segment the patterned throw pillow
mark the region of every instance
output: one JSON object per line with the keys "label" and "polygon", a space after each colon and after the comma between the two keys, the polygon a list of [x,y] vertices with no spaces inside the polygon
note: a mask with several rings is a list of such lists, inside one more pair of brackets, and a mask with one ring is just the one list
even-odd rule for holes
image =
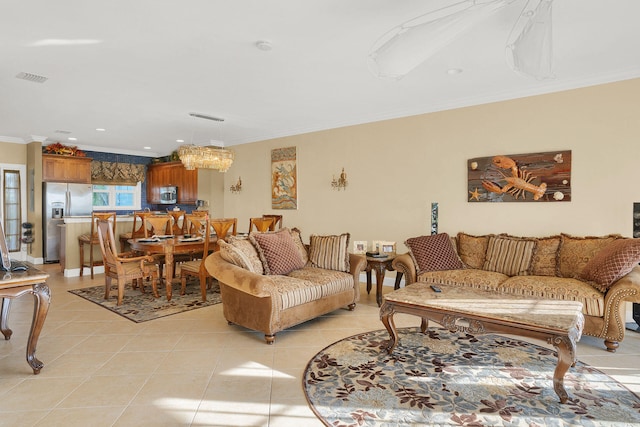
{"label": "patterned throw pillow", "polygon": [[640,239],[619,239],[606,246],[595,255],[585,266],[582,272],[581,277],[585,280],[590,281],[592,286],[602,292],[606,292],[615,282],[628,273],[640,262]]}
{"label": "patterned throw pillow", "polygon": [[530,275],[546,276],[556,276],[557,272],[557,255],[561,237],[558,235],[541,238],[537,238],[537,243],[531,262]]}
{"label": "patterned throw pillow", "polygon": [[405,241],[405,245],[410,249],[410,254],[417,268],[417,274],[430,271],[449,270],[462,269],[464,266],[452,245],[451,239],[447,233],[440,233],[440,234],[410,238]]}
{"label": "patterned throw pillow", "polygon": [[330,235],[326,236],[310,235],[309,261],[313,267],[346,272],[350,272],[350,266],[348,248],[350,237],[350,233],[346,233],[339,235]]}
{"label": "patterned throw pillow", "polygon": [[482,236],[474,236],[460,232],[457,236],[458,244],[458,253],[462,261],[467,267],[475,269],[482,269],[484,265],[486,252],[490,235]]}
{"label": "patterned throw pillow", "polygon": [[264,274],[263,264],[254,245],[246,238],[241,239],[234,236],[228,236],[229,243],[228,243],[221,239],[218,243],[220,247],[220,254],[223,259],[233,264],[243,268],[251,272],[258,274]]}
{"label": "patterned throw pillow", "polygon": [[294,228],[290,230],[290,231],[295,243],[302,258],[304,263],[307,264],[308,260],[309,260],[307,250],[302,240],[301,232],[298,228]]}
{"label": "patterned throw pillow", "polygon": [[509,276],[524,275],[528,275],[532,258],[536,245],[536,239],[515,238],[506,236],[493,236],[489,238],[483,270],[498,272]]}
{"label": "patterned throw pillow", "polygon": [[270,275],[285,275],[293,271],[304,267],[305,264],[295,243],[288,228],[284,228],[275,232],[251,233],[249,236],[250,241],[254,244],[262,262],[265,274]]}
{"label": "patterned throw pillow", "polygon": [[557,267],[559,277],[572,278],[579,278],[587,263],[603,248],[622,236],[618,235],[610,235],[599,237],[588,236],[586,237],[576,237],[566,234],[561,234],[561,242],[558,250]]}

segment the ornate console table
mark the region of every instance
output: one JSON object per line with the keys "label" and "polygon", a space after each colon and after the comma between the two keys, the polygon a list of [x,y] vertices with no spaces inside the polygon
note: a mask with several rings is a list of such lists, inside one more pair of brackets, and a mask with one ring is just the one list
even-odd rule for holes
{"label": "ornate console table", "polygon": [[421,332],[426,332],[429,319],[454,332],[458,331],[472,334],[495,333],[506,333],[545,340],[556,348],[559,356],[553,379],[554,390],[559,397],[561,403],[566,403],[568,396],[563,384],[565,372],[577,361],[576,345],[581,336],[584,323],[582,312],[582,303],[574,301],[531,299],[521,296],[450,286],[440,286],[442,292],[434,292],[427,283],[415,283],[387,294],[384,302],[380,309],[380,317],[391,337],[387,347],[388,352],[392,353],[398,339],[393,317],[395,313],[404,313],[422,317]]}
{"label": "ornate console table", "polygon": [[11,339],[12,331],[8,326],[8,320],[11,300],[26,294],[32,294],[34,298],[34,313],[27,344],[26,355],[27,362],[33,370],[34,374],[38,374],[44,365],[35,355],[38,338],[43,327],[50,303],[50,291],[46,281],[50,274],[41,271],[31,265],[29,269],[23,272],[6,272],[0,271],[0,329],[6,340]]}

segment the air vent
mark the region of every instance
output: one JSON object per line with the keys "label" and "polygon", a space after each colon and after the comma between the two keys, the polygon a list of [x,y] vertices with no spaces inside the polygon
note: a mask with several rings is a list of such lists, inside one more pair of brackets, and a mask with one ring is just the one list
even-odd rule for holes
{"label": "air vent", "polygon": [[54,133],[65,134],[70,134],[71,132],[72,131],[60,130],[55,130]]}
{"label": "air vent", "polygon": [[16,75],[16,78],[38,83],[43,83],[49,79],[46,77],[30,73],[21,72]]}
{"label": "air vent", "polygon": [[204,114],[200,113],[190,112],[189,115],[193,117],[205,119],[210,120],[217,121],[221,122],[224,121],[224,118],[220,118]]}

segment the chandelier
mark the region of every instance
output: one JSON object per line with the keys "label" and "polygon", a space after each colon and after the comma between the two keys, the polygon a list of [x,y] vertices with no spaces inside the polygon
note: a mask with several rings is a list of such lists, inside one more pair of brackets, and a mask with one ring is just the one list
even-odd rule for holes
{"label": "chandelier", "polygon": [[183,145],[178,148],[178,154],[181,161],[187,170],[193,170],[197,168],[208,169],[215,169],[221,172],[226,172],[232,164],[234,159],[234,152],[225,148],[216,146],[198,146],[192,144],[188,145]]}

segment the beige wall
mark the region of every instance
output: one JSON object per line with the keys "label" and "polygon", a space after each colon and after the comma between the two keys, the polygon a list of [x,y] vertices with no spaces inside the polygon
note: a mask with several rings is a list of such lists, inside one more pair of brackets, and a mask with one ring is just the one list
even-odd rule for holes
{"label": "beige wall", "polygon": [[[249,217],[269,213],[283,213],[285,226],[299,226],[307,242],[309,234],[350,232],[353,240],[386,240],[398,242],[398,251],[407,250],[401,242],[410,237],[429,233],[431,202],[439,202],[441,232],[498,233],[539,236],[562,232],[583,235],[614,233],[632,236],[632,203],[640,200],[640,181],[637,177],[640,128],[640,79],[563,92],[330,130],[236,146],[236,161],[224,177],[224,216],[238,217],[240,230],[246,231]],[[563,203],[468,203],[466,161],[472,157],[552,151],[572,149],[572,201]],[[297,146],[299,189],[299,209],[273,212],[270,202],[270,149],[288,146]],[[332,177],[339,174],[343,166],[348,176],[349,185],[346,191],[334,191],[330,185]],[[231,194],[227,188],[242,176],[243,189],[240,194]]]}

